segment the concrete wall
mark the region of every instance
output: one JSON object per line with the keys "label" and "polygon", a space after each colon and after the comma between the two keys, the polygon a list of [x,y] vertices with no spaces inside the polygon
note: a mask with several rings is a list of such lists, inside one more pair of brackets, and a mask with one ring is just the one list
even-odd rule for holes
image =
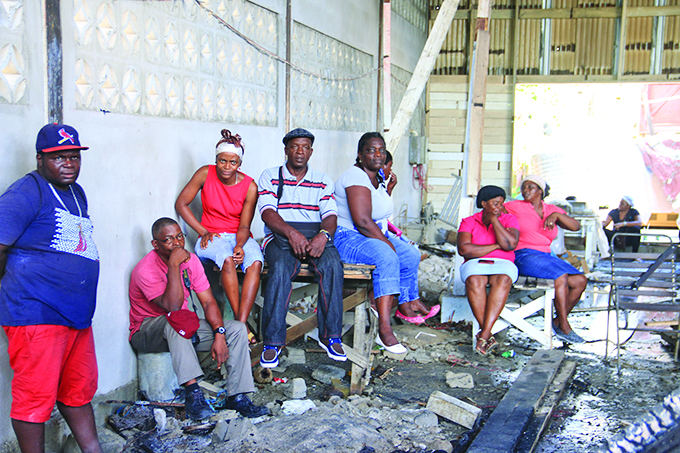
{"label": "concrete wall", "polygon": [[[113,394],[117,389],[128,388],[136,378],[136,358],[128,343],[128,280],[133,267],[150,249],[150,225],[160,216],[175,216],[174,205],[177,194],[199,166],[214,162],[213,150],[223,127],[240,134],[246,143],[243,171],[257,179],[264,168],[284,163],[282,138],[286,131],[284,68],[276,62],[273,84],[258,86],[250,80],[239,81],[245,91],[272,93],[274,101],[266,119],[240,117],[231,122],[206,119],[202,113],[193,115],[188,107],[178,113],[149,114],[150,105],[129,95],[137,88],[143,93],[153,73],[166,74],[163,62],[151,64],[148,58],[133,61],[136,55],[149,51],[143,40],[150,17],[176,14],[180,40],[194,22],[200,34],[212,36],[225,31],[212,20],[202,19],[193,2],[111,2],[107,0],[62,1],[63,77],[64,122],[77,127],[83,144],[92,148],[84,153],[79,183],[86,189],[101,259],[97,307],[93,322],[100,374],[98,395]],[[0,10],[0,52],[12,45],[20,57],[19,76],[25,80],[25,91],[14,85],[14,95],[6,95],[8,82],[0,77],[0,121],[3,139],[0,148],[4,171],[0,172],[0,192],[15,180],[35,168],[35,135],[46,121],[44,37],[28,30],[42,30],[40,2],[19,0],[20,17],[11,19]],[[379,1],[353,0],[336,1],[292,0],[292,19],[324,36],[327,40],[355,48],[374,69],[378,64]],[[355,103],[366,105],[368,126],[362,129],[322,127],[309,127],[317,137],[310,165],[336,178],[353,163],[360,134],[376,128],[377,75],[371,75],[368,84],[354,86],[363,97]],[[392,62],[411,72],[427,37],[406,21],[393,21],[393,31],[398,48]],[[11,372],[6,353],[6,336],[0,332],[0,444],[13,438],[9,422]],[[275,40],[270,49],[281,56],[285,51],[286,0],[261,0],[254,3],[242,2],[244,9],[275,17]],[[405,151],[398,154],[395,167],[401,182],[395,193],[395,206],[408,205],[412,217],[420,211],[420,195],[410,188],[410,169]],[[167,64],[167,73],[176,72],[185,101],[195,73],[184,65]],[[95,24],[101,5],[109,8],[115,36]],[[123,29],[132,12],[142,40],[135,45]],[[119,91],[116,99],[108,98],[102,86],[111,81]],[[327,108],[351,108],[351,102],[334,102],[332,93]],[[215,75],[212,79],[201,74],[199,78],[229,85],[228,76]],[[257,215],[252,228],[255,237],[261,237],[263,224]],[[292,127],[307,125],[304,118],[292,115]],[[83,61],[90,65],[91,71],[83,70]],[[257,32],[242,25],[244,33]],[[110,68],[110,75],[103,77],[104,68]],[[101,50],[108,41],[113,48]]]}

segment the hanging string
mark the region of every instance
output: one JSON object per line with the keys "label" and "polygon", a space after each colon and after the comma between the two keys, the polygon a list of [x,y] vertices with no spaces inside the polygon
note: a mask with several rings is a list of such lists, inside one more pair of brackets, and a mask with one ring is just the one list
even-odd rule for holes
{"label": "hanging string", "polygon": [[258,44],[229,24],[219,16],[203,4],[201,0],[194,0],[199,6],[218,21],[222,25],[227,28],[242,39],[247,43],[262,53],[284,64],[301,73],[309,76],[334,82],[335,81],[350,81],[360,79],[371,75],[380,71],[382,66],[357,76],[351,77],[330,77],[326,76],[306,70],[279,56]]}

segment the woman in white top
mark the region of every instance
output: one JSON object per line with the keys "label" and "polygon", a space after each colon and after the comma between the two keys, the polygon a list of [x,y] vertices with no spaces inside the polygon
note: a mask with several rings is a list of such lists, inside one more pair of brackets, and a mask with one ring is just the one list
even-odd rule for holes
{"label": "woman in white top", "polygon": [[420,302],[418,287],[418,266],[420,262],[420,252],[412,244],[388,232],[387,221],[393,212],[393,204],[379,171],[383,166],[386,154],[385,141],[378,132],[364,133],[359,142],[356,164],[342,174],[335,184],[335,196],[338,209],[338,227],[333,241],[343,261],[348,263],[376,265],[373,275],[373,288],[379,319],[379,334],[375,341],[392,353],[405,353],[406,349],[397,341],[390,324],[390,314],[394,297],[399,295],[399,307],[396,315],[411,322],[422,323],[425,318],[435,314]]}

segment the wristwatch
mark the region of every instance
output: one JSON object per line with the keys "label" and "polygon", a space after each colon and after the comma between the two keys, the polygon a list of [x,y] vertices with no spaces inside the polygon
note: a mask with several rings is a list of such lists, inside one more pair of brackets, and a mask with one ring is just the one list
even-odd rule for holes
{"label": "wristwatch", "polygon": [[328,231],[324,229],[321,229],[319,232],[325,235],[327,239],[327,240],[329,243],[332,239],[332,237]]}
{"label": "wristwatch", "polygon": [[219,327],[212,332],[215,334],[222,334],[224,335],[226,331],[224,327],[222,326]]}

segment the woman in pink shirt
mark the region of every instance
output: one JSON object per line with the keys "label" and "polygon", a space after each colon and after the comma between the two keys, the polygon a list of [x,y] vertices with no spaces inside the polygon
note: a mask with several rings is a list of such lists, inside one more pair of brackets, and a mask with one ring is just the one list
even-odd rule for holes
{"label": "woman in pink shirt", "polygon": [[575,231],[580,230],[580,223],[568,215],[560,207],[542,202],[549,193],[549,187],[543,179],[536,175],[529,175],[521,181],[521,192],[524,200],[511,201],[505,204],[506,211],[517,216],[520,227],[519,243],[515,252],[515,262],[521,275],[554,280],[555,296],[554,303],[556,315],[553,321],[553,329],[557,338],[564,342],[576,344],[586,342],[573,331],[567,319],[568,315],[580,299],[588,280],[582,273],[565,261],[550,254],[550,245],[557,235],[556,224],[566,230]]}
{"label": "woman in pink shirt", "polygon": [[[520,233],[517,219],[512,215],[503,213],[502,209],[506,194],[502,188],[495,186],[486,186],[479,190],[476,201],[477,207],[484,210],[463,220],[458,231],[457,244],[458,253],[466,259],[461,268],[461,279],[465,282],[468,300],[474,315],[480,326],[481,330],[476,336],[475,352],[485,355],[498,345],[495,339],[490,333],[504,306],[513,282],[517,280],[518,274],[517,267],[513,264],[514,256],[513,250],[517,245]],[[490,285],[488,295],[486,285]]]}
{"label": "woman in pink shirt", "polygon": [[[261,272],[264,259],[259,245],[252,237],[250,230],[258,195],[258,187],[252,178],[239,171],[244,153],[244,147],[238,134],[231,134],[229,130],[221,130],[222,139],[217,143],[215,151],[215,165],[207,165],[198,169],[179,195],[175,206],[178,213],[199,235],[195,250],[199,258],[212,260],[221,270],[221,283],[234,314],[234,319],[245,323],[251,311],[259,286]],[[200,190],[203,211],[201,221],[197,219],[189,206]],[[240,298],[236,266],[241,266],[244,276]],[[251,344],[257,342],[249,331],[248,337]]]}

